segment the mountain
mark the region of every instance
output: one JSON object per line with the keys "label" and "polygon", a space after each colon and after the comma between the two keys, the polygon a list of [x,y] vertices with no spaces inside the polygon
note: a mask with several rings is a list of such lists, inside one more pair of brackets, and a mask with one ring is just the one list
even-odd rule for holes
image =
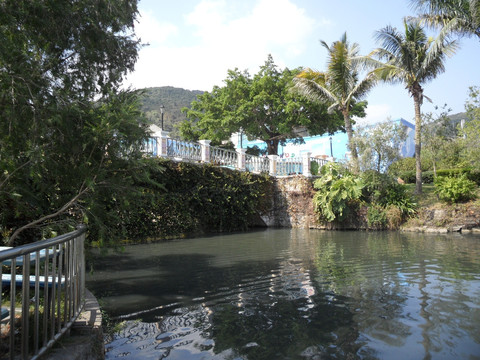
{"label": "mountain", "polygon": [[449,119],[456,124],[460,123],[461,120],[465,120],[468,121],[467,114],[466,112],[460,112],[462,113],[453,114],[448,116]]}
{"label": "mountain", "polygon": [[165,86],[163,87],[156,87],[141,89],[139,90],[140,96],[141,109],[149,120],[159,126],[161,125],[161,114],[160,107],[164,105],[164,130],[171,132],[171,135],[175,137],[178,133],[175,126],[187,118],[180,110],[184,107],[190,107],[192,101],[196,100],[198,95],[202,95],[203,91],[196,90],[192,91],[181,88],[177,88],[169,86]]}

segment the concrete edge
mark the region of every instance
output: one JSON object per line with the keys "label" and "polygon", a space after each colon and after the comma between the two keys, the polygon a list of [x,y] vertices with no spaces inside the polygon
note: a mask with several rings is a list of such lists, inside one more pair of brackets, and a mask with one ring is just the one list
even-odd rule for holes
{"label": "concrete edge", "polygon": [[97,300],[93,294],[87,289],[85,289],[85,305],[83,310],[70,329],[70,334],[66,334],[55,347],[44,356],[43,359],[54,360],[105,360],[105,350],[102,325],[102,314]]}

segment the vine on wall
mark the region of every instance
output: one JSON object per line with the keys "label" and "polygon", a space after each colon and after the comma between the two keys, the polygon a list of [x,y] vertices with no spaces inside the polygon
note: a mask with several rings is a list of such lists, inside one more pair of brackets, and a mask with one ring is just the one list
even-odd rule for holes
{"label": "vine on wall", "polygon": [[253,219],[257,213],[267,209],[272,180],[268,175],[258,175],[246,172],[235,171],[206,164],[179,163],[163,159],[156,159],[158,166],[153,168],[151,175],[153,182],[163,186],[150,186],[140,183],[142,190],[135,204],[131,204],[128,211],[123,218],[126,234],[129,239],[162,238],[171,238],[197,234],[240,231],[247,230],[253,223]]}

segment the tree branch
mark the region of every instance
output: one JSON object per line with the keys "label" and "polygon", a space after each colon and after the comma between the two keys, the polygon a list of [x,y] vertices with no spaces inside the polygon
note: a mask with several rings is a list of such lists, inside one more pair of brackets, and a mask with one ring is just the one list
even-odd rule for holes
{"label": "tree branch", "polygon": [[8,242],[8,246],[13,246],[15,240],[21,232],[25,230],[33,227],[45,221],[60,215],[66,211],[83,195],[90,189],[87,187],[84,188],[84,182],[81,187],[79,192],[71,199],[58,210],[55,212],[48,215],[44,216],[25,225],[19,228],[13,233]]}

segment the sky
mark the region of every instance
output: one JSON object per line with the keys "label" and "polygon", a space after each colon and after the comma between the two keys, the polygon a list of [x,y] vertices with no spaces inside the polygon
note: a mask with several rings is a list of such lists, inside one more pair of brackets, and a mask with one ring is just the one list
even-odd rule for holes
{"label": "sky", "polygon": [[[389,25],[401,30],[404,16],[415,15],[408,0],[178,0],[140,0],[138,22],[135,27],[135,33],[147,45],[142,48],[134,71],[128,75],[124,84],[135,89],[150,87],[170,86],[193,90],[211,91],[214,85],[223,86],[229,69],[248,70],[251,76],[257,73],[270,53],[279,69],[288,68],[307,67],[320,71],[326,70],[327,50],[321,45],[320,39],[330,45],[346,32],[348,41],[359,45],[361,54],[366,55],[379,45],[374,40],[375,32]],[[459,48],[454,56],[446,59],[445,72],[424,85],[424,92],[433,102],[425,101],[421,112],[439,114],[445,103],[452,114],[463,112],[470,86],[480,86],[480,74],[478,63],[480,56],[480,41],[475,38],[464,38],[459,41]],[[414,117],[413,100],[403,85],[379,84],[366,98],[368,105],[366,118],[357,122],[362,125],[402,118],[413,123]]]}

